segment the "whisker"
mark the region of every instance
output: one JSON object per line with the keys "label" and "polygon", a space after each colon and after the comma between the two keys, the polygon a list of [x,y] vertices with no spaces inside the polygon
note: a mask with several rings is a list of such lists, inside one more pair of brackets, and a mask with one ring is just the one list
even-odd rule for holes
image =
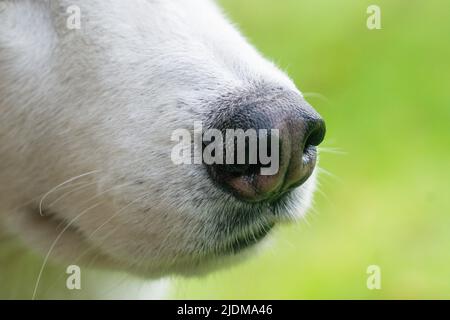
{"label": "whisker", "polygon": [[342,179],[336,175],[321,167],[319,167],[317,168],[319,176],[321,176],[325,175],[331,178],[340,183],[343,183]]}
{"label": "whisker", "polygon": [[[111,191],[117,188],[119,188],[133,184],[131,183],[123,183],[125,184],[118,185],[107,189],[97,193],[96,195],[89,198],[81,203],[81,207],[82,205],[86,205],[91,201],[96,199],[102,195],[106,194],[106,193]],[[63,221],[56,227],[58,228],[65,222]]]}
{"label": "whisker", "polygon": [[320,153],[326,153],[342,155],[346,155],[349,153],[338,148],[326,147],[320,147],[319,145],[318,149]]}
{"label": "whisker", "polygon": [[46,265],[51,253],[59,240],[65,232],[77,219],[85,214],[94,208],[100,205],[103,202],[100,202],[96,204],[92,206],[91,206],[83,211],[71,220],[57,236],[52,244],[49,249],[45,257],[39,273],[37,278],[32,297],[32,300],[35,300],[36,295],[42,275],[44,269]]}
{"label": "whisker", "polygon": [[121,279],[119,279],[114,283],[100,292],[99,296],[106,296],[111,294],[113,290],[117,289],[118,288],[123,285],[126,281],[127,279],[128,281],[131,277],[129,274],[125,273]]}
{"label": "whisker", "polygon": [[[29,200],[18,206],[13,208],[14,211],[24,208],[31,204],[35,201],[39,200],[45,193],[43,193]],[[67,189],[71,187],[76,187],[86,183],[84,182],[80,182],[76,183],[70,184],[60,187],[58,190],[59,191]]]}
{"label": "whisker", "polygon": [[318,98],[328,103],[331,103],[331,101],[324,95],[320,93],[316,92],[304,92],[302,93],[303,97],[308,98]]}
{"label": "whisker", "polygon": [[[311,228],[311,224],[309,220],[309,216],[308,214],[304,214],[300,220],[299,218],[299,224],[303,223],[309,228]],[[313,212],[314,212],[314,209],[309,209]]]}
{"label": "whisker", "polygon": [[[146,193],[144,194],[128,204],[106,220],[103,224],[96,228],[90,235],[86,237],[86,241],[92,238],[92,236],[102,228],[110,221],[116,216],[122,212],[134,203],[144,198],[150,194]],[[105,243],[108,238],[117,231],[119,227],[117,226],[106,234],[103,238],[103,240],[102,244]],[[77,262],[81,259],[87,254],[91,251],[95,249],[93,248],[88,248],[88,249],[81,253],[75,260],[75,262]],[[95,257],[91,260],[91,264],[92,264]],[[115,187],[119,187],[121,186],[117,186]]]}
{"label": "whisker", "polygon": [[133,204],[137,202],[138,201],[143,199],[149,195],[149,193],[146,193],[141,196],[127,204],[126,206],[122,208],[110,217],[101,225],[92,232],[87,238],[88,240],[97,232],[104,226],[109,222],[115,217],[118,215]]}
{"label": "whisker", "polygon": [[42,206],[43,202],[48,196],[59,188],[69,183],[78,179],[94,173],[99,172],[99,170],[94,170],[71,178],[59,184],[44,194],[39,203],[39,212],[41,216],[44,216],[42,210]]}
{"label": "whisker", "polygon": [[79,187],[76,188],[65,193],[56,199],[48,205],[49,208],[53,206],[59,201],[71,194],[76,192],[82,190],[87,187],[98,183],[98,181],[93,181],[95,182],[86,183],[88,184],[85,183]]}

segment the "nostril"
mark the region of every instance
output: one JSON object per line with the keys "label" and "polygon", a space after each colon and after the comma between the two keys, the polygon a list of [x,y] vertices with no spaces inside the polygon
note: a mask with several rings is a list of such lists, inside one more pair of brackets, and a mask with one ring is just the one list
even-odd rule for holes
{"label": "nostril", "polygon": [[224,164],[220,165],[216,165],[216,166],[215,170],[218,172],[229,175],[231,177],[239,177],[246,176],[248,177],[259,174],[261,169],[261,166],[257,164]]}
{"label": "nostril", "polygon": [[313,114],[308,117],[298,117],[296,122],[292,122],[291,124],[295,129],[291,130],[290,141],[291,139],[291,149],[289,165],[284,180],[285,178],[284,188],[289,190],[303,184],[312,174],[316,164],[317,156],[317,147],[324,139],[326,130],[324,121],[316,114]]}
{"label": "nostril", "polygon": [[226,165],[222,165],[220,166],[221,170],[237,176],[239,175],[243,175],[249,172],[250,165],[248,164],[230,164]]}
{"label": "nostril", "polygon": [[311,127],[309,134],[305,142],[305,149],[309,146],[318,146],[324,139],[326,131],[325,122],[321,119],[315,119],[312,124]]}

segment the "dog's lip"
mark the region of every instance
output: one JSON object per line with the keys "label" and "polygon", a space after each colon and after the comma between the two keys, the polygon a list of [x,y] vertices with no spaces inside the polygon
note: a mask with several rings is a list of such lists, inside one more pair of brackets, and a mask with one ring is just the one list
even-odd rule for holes
{"label": "dog's lip", "polygon": [[259,227],[255,230],[248,232],[244,235],[241,235],[230,241],[226,241],[224,245],[221,246],[220,253],[225,254],[236,254],[251,246],[255,245],[268,235],[275,225],[275,223],[271,222]]}
{"label": "dog's lip", "polygon": [[249,227],[249,230],[238,236],[236,236],[230,240],[221,241],[222,245],[220,247],[220,253],[231,254],[236,254],[245,249],[258,243],[266,237],[270,233],[277,223],[282,223],[288,221],[292,221],[292,217],[281,214],[281,211],[285,210],[285,203],[291,199],[293,188],[291,188],[281,193],[278,197],[277,197],[268,202],[257,204],[266,209],[263,212],[258,212],[266,217],[263,221],[257,219],[249,224],[253,225],[253,227]]}

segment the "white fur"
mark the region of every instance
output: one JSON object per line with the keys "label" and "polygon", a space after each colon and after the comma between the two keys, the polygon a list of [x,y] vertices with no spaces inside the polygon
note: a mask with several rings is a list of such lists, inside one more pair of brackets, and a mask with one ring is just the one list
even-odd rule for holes
{"label": "white fur", "polygon": [[[289,78],[250,46],[223,16],[214,3],[207,0],[97,0],[67,0],[51,1],[0,1],[0,225],[5,235],[0,250],[11,252],[14,243],[21,243],[42,257],[48,256],[51,265],[44,267],[42,276],[57,261],[60,265],[77,264],[130,272],[152,278],[178,273],[197,273],[223,263],[224,257],[218,257],[212,250],[223,240],[216,235],[218,225],[227,221],[227,210],[233,212],[244,206],[213,184],[201,166],[176,166],[170,160],[172,130],[190,127],[213,107],[211,102],[224,94],[253,89],[262,83],[297,90]],[[16,277],[0,289],[5,297],[16,287],[25,287],[18,296],[31,297],[43,258],[32,257],[30,276],[21,282]],[[294,203],[290,214],[300,215],[309,204],[314,181],[311,177],[296,193],[301,199]],[[66,8],[75,4],[81,8],[81,30],[71,30],[66,27]],[[3,255],[1,266],[23,264],[16,254]],[[267,223],[274,215],[267,214],[259,217],[255,225]],[[235,233],[252,233],[251,225]]]}

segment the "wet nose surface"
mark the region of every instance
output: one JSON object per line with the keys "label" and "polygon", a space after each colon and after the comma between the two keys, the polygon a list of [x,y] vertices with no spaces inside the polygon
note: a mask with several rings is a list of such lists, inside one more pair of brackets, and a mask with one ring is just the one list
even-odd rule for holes
{"label": "wet nose surface", "polygon": [[316,147],[323,141],[325,134],[325,123],[319,115],[301,96],[294,92],[283,91],[268,97],[262,97],[251,102],[239,100],[229,105],[223,104],[216,113],[211,114],[213,120],[208,127],[222,131],[226,142],[223,151],[223,163],[207,165],[208,172],[213,180],[219,185],[240,199],[252,202],[274,200],[287,191],[304,183],[311,175],[315,167],[317,156]]}

